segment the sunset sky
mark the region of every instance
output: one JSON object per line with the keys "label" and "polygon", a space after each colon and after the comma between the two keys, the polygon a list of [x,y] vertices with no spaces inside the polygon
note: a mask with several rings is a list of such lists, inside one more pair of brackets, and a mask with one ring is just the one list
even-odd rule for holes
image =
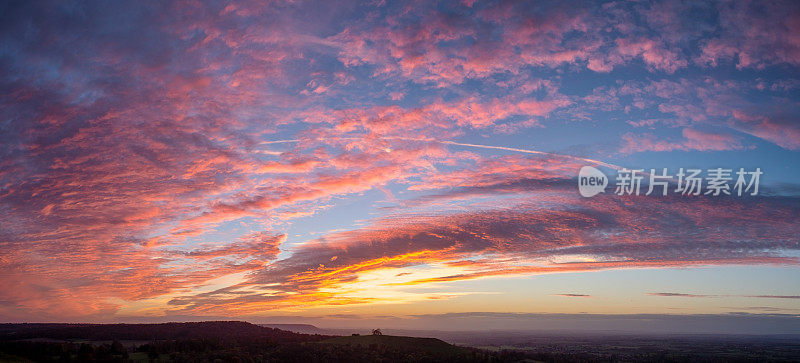
{"label": "sunset sky", "polygon": [[[576,2],[280,1],[207,2],[7,1],[0,5],[0,321],[100,322],[224,318],[252,320],[420,319],[458,314],[707,314],[800,317],[800,3],[792,1]],[[762,169],[759,195],[615,195],[613,179],[605,193],[586,199],[578,193],[577,178],[581,166],[593,166],[613,176],[616,169]]]}

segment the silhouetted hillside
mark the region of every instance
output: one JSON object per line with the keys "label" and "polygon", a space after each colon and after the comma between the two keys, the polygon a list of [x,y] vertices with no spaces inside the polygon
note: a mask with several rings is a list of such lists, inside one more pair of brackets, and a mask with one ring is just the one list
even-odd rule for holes
{"label": "silhouetted hillside", "polygon": [[290,341],[308,341],[319,340],[323,338],[305,334],[300,334],[278,329],[265,327],[238,321],[212,321],[204,322],[169,323],[153,324],[49,324],[0,324],[0,339],[6,340],[13,339],[47,338],[54,339],[115,340],[165,340],[188,339],[267,339],[285,342]]}
{"label": "silhouetted hillside", "polygon": [[308,334],[324,334],[323,330],[313,325],[309,324],[258,324],[260,326],[278,329],[289,331],[297,333]]}
{"label": "silhouetted hillside", "polygon": [[516,361],[524,357],[521,353],[493,352],[478,349],[457,347],[437,339],[388,336],[369,336],[337,337],[296,333],[242,322],[215,322],[147,324],[0,324],[0,361],[73,362],[301,362],[495,362]]}

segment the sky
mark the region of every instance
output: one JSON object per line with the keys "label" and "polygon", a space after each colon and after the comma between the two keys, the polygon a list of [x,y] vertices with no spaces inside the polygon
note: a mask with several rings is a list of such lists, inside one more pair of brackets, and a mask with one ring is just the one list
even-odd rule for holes
{"label": "sky", "polygon": [[[348,1],[277,1],[223,2],[4,1],[0,7],[0,321],[112,322],[220,318],[290,322],[386,319],[414,322],[414,328],[440,326],[446,317],[593,316],[718,316],[787,319],[800,331],[800,6],[792,1],[618,1],[610,2]],[[731,169],[730,195],[678,193],[680,169],[714,170]],[[578,173],[586,165],[609,177],[604,194],[580,196]],[[615,176],[632,169],[643,169],[643,194],[615,193]],[[761,172],[757,192],[735,193],[736,171]],[[666,167],[669,193],[644,195],[651,178]]]}

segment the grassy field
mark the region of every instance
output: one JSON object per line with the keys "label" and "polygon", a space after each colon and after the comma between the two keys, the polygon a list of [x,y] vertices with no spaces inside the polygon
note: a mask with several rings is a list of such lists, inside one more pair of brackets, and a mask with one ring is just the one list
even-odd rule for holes
{"label": "grassy field", "polygon": [[0,362],[15,363],[26,363],[33,362],[32,360],[28,360],[28,359],[0,352]]}
{"label": "grassy field", "polygon": [[422,338],[401,336],[379,335],[361,335],[359,336],[345,336],[330,338],[319,343],[324,344],[349,345],[369,346],[374,345],[405,350],[420,350],[433,353],[452,353],[461,352],[464,348],[455,346],[435,338]]}

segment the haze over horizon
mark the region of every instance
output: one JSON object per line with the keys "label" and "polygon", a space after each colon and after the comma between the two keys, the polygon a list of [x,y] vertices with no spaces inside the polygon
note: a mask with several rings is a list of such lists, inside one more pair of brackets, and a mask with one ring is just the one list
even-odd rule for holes
{"label": "haze over horizon", "polygon": [[[0,7],[0,322],[136,322],[220,319],[365,327],[382,324],[405,329],[470,328],[540,326],[656,332],[686,330],[800,334],[800,12],[800,3],[790,1],[628,2],[546,2],[245,1],[229,3],[199,0],[182,2],[10,1]],[[617,195],[613,176],[625,169],[656,170],[671,174],[666,194]],[[730,195],[675,193],[679,169],[709,171],[731,169]],[[603,194],[583,198],[578,189],[578,172],[587,165],[612,178]],[[738,170],[761,171],[759,193],[735,193]]]}

